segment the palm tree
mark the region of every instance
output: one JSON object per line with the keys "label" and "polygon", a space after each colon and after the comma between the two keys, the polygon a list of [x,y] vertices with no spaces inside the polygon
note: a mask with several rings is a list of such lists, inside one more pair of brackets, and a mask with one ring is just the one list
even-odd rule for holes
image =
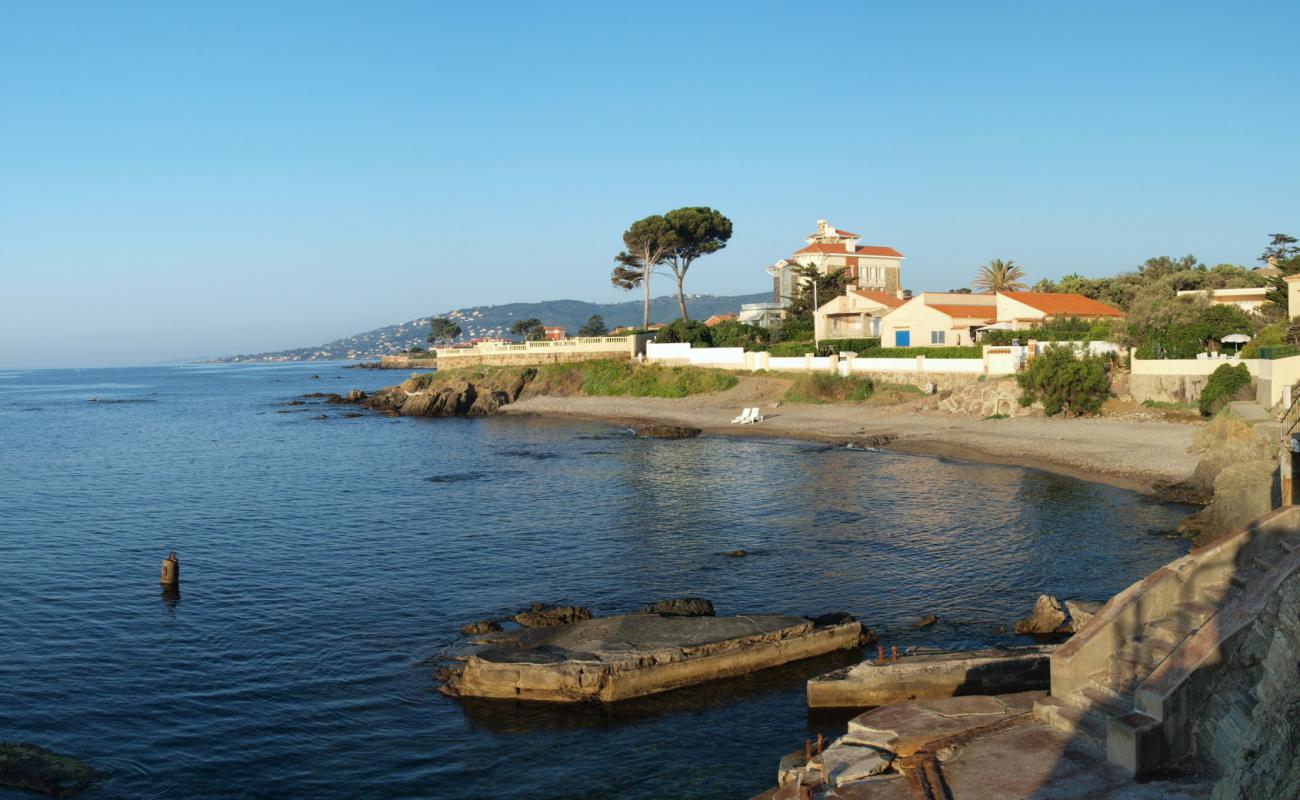
{"label": "palm tree", "polygon": [[980,267],[976,278],[972,285],[977,289],[991,292],[1024,290],[1026,285],[1021,279],[1025,277],[1024,271],[1011,260],[993,259],[987,264]]}

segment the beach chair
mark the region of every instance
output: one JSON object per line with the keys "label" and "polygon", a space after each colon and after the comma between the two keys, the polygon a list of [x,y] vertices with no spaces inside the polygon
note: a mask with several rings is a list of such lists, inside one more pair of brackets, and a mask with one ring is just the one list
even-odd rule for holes
{"label": "beach chair", "polygon": [[732,420],[732,424],[748,424],[750,417],[750,408],[743,408],[741,414]]}
{"label": "beach chair", "polygon": [[756,424],[761,422],[764,420],[764,416],[759,413],[760,410],[757,406],[751,409],[752,413],[749,422],[751,424]]}

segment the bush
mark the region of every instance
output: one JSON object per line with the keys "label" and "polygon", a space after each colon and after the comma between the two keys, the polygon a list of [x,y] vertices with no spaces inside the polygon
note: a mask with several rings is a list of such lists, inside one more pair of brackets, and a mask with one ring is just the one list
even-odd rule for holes
{"label": "bush", "polygon": [[802,341],[811,340],[814,335],[814,325],[811,319],[786,318],[775,331],[774,340],[782,342],[791,341]]}
{"label": "bush", "polygon": [[1151,322],[1138,319],[1131,321],[1128,332],[1129,343],[1136,345],[1136,356],[1140,359],[1179,359],[1192,358],[1227,335],[1237,333],[1250,334],[1253,330],[1252,321],[1242,310],[1230,304],[1208,305],[1186,302],[1170,303],[1171,310],[1158,308]]}
{"label": "bush", "polygon": [[1109,320],[1088,320],[1072,317],[1057,319],[1023,330],[994,330],[984,331],[980,337],[980,343],[992,345],[1009,345],[1014,339],[1023,344],[1032,339],[1041,342],[1064,341],[1115,341],[1119,336],[1121,327],[1119,323]]}
{"label": "bush", "polygon": [[1285,344],[1286,328],[1286,323],[1275,323],[1266,326],[1256,333],[1250,342],[1240,349],[1240,358],[1259,358],[1261,348]]}
{"label": "bush", "polygon": [[814,373],[797,376],[783,396],[783,401],[797,403],[859,402],[868,399],[874,390],[874,385],[870,378],[849,376],[843,377],[828,373]]}
{"label": "bush", "polygon": [[1041,402],[1047,415],[1051,416],[1062,413],[1068,416],[1092,415],[1098,413],[1102,404],[1110,395],[1108,360],[1099,356],[1077,357],[1072,346],[1048,346],[1041,354],[1029,361],[1027,368],[1016,377],[1022,390],[1021,405],[1028,406],[1036,402]]}
{"label": "bush", "polygon": [[688,343],[693,346],[704,347],[713,347],[712,329],[698,321],[688,321],[679,319],[659,330],[655,340],[658,343]]}
{"label": "bush", "polygon": [[728,320],[719,323],[710,329],[713,346],[718,347],[742,347],[747,350],[761,350],[765,348],[769,340],[769,332],[762,327],[739,322],[734,320]]}
{"label": "bush", "polygon": [[771,345],[767,348],[771,356],[778,357],[795,357],[817,352],[813,341],[807,341],[778,342]]}
{"label": "bush", "polygon": [[925,356],[929,358],[983,358],[983,346],[925,347],[906,347],[884,348],[868,350],[859,353],[862,357],[883,358],[913,358],[917,356]]}
{"label": "bush", "polygon": [[880,349],[881,340],[878,336],[873,338],[859,338],[825,339],[821,340],[819,354],[828,355],[832,353],[847,352],[851,351],[860,354],[864,351]]}
{"label": "bush", "polygon": [[1198,407],[1201,415],[1210,416],[1217,412],[1230,401],[1238,398],[1238,392],[1251,384],[1251,377],[1246,364],[1231,365],[1225,364],[1218,367],[1211,375],[1199,398]]}

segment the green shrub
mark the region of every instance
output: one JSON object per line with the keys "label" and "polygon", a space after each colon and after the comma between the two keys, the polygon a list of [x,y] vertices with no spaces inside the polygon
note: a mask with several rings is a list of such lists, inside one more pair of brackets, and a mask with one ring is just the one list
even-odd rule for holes
{"label": "green shrub", "polygon": [[1286,358],[1300,354],[1300,347],[1288,344],[1280,344],[1282,345],[1264,346],[1259,348],[1258,353],[1258,358],[1270,360]]}
{"label": "green shrub", "polygon": [[1023,330],[991,330],[982,332],[980,340],[983,344],[996,345],[1007,345],[1016,340],[1023,344],[1031,339],[1041,342],[1066,341],[1114,341],[1119,338],[1122,327],[1120,322],[1109,320],[1088,320],[1074,317],[1056,319]]}
{"label": "green shrub", "polygon": [[925,347],[902,347],[871,349],[859,353],[862,357],[881,358],[913,358],[917,356],[925,356],[929,358],[983,358],[983,346]]}
{"label": "green shrub", "polygon": [[800,403],[859,402],[868,399],[874,390],[874,384],[869,378],[858,376],[840,376],[828,373],[812,373],[800,375],[794,380],[783,396],[785,402]]}
{"label": "green shrub", "polygon": [[1030,361],[1026,369],[1016,376],[1022,390],[1021,405],[1027,406],[1041,401],[1048,416],[1062,413],[1068,416],[1092,415],[1098,413],[1103,403],[1109,396],[1108,360],[1098,356],[1077,357],[1072,346],[1050,346]]}
{"label": "green shrub", "polygon": [[1234,305],[1219,304],[1203,307],[1190,306],[1183,312],[1196,315],[1185,319],[1181,318],[1170,324],[1159,325],[1142,323],[1130,324],[1128,334],[1129,341],[1136,345],[1136,357],[1140,359],[1178,359],[1195,358],[1198,353],[1203,352],[1213,343],[1230,334],[1250,334],[1253,329],[1251,318],[1243,311]]}
{"label": "green shrub", "polygon": [[1286,323],[1275,323],[1266,326],[1256,333],[1250,342],[1240,349],[1240,358],[1259,358],[1260,348],[1281,345],[1285,343]]}
{"label": "green shrub", "polygon": [[688,321],[679,319],[659,330],[655,340],[658,343],[688,343],[693,346],[704,347],[713,347],[712,329],[698,321]]}
{"label": "green shrub", "polygon": [[816,352],[816,348],[812,341],[795,341],[793,342],[778,342],[773,344],[768,347],[768,351],[772,357],[795,357]]}
{"label": "green shrub", "polygon": [[733,320],[727,320],[717,324],[711,328],[711,336],[714,347],[740,347],[751,351],[765,349],[769,340],[769,334],[767,330],[759,326],[743,323]]}
{"label": "green shrub", "polygon": [[811,340],[814,335],[814,328],[812,319],[787,318],[776,328],[774,340],[782,342],[791,341],[802,341]]}
{"label": "green shrub", "polygon": [[879,337],[867,338],[821,339],[819,353],[824,356],[832,353],[847,352],[851,351],[860,354],[864,351],[879,349],[882,341]]}
{"label": "green shrub", "polygon": [[1238,398],[1239,391],[1251,384],[1251,377],[1246,364],[1231,365],[1223,364],[1212,373],[1199,398],[1198,407],[1201,415],[1210,416],[1217,412],[1230,401]]}
{"label": "green shrub", "polygon": [[720,370],[681,366],[673,367],[616,360],[581,361],[576,365],[583,376],[581,391],[585,394],[599,396],[668,397],[677,398],[692,395],[726,390],[736,385],[738,378]]}

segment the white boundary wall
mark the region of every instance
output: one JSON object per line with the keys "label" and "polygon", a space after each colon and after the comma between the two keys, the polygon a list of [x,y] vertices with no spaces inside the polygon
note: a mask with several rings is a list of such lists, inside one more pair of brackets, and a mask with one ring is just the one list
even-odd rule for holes
{"label": "white boundary wall", "polygon": [[808,372],[833,372],[841,375],[910,372],[929,374],[989,375],[993,376],[1013,374],[1025,361],[1028,348],[1006,346],[984,347],[984,357],[959,359],[929,358],[923,355],[895,358],[861,357],[849,352],[823,357],[815,356],[810,353],[800,356],[773,356],[768,352],[746,352],[741,348],[695,348],[685,343],[662,344],[651,342],[646,345],[646,361],[653,363],[696,366],[755,371],[762,370]]}

